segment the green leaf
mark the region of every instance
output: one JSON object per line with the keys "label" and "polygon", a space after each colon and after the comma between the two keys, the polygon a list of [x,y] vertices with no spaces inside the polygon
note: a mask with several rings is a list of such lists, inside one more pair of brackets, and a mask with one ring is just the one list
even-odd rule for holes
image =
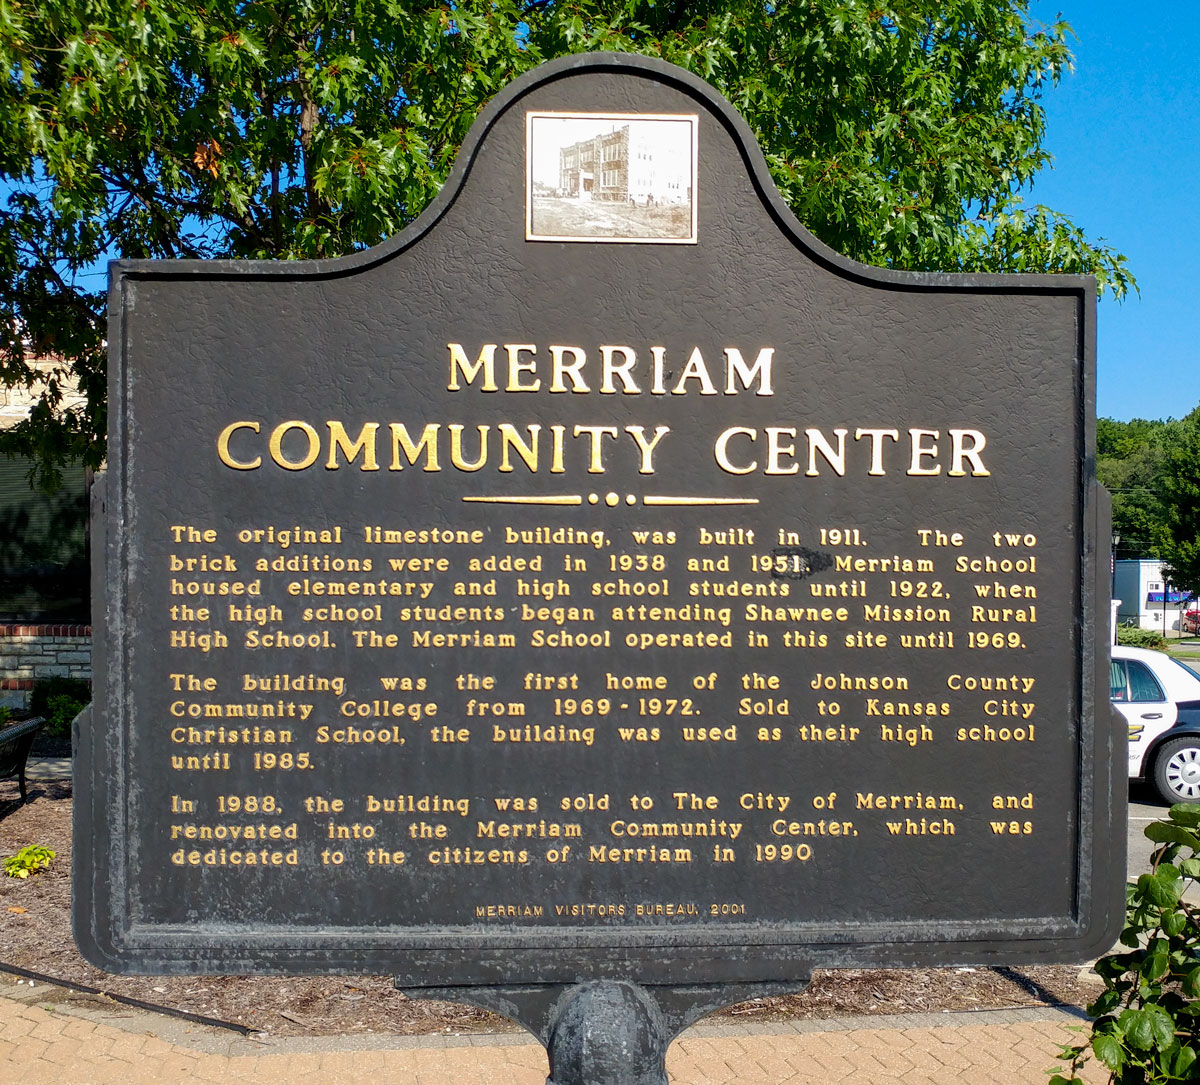
{"label": "green leaf", "polygon": [[1164,933],[1173,938],[1180,936],[1186,931],[1188,924],[1187,916],[1178,910],[1165,912],[1162,916],[1160,924]]}
{"label": "green leaf", "polygon": [[1189,1072],[1195,1066],[1200,1055],[1194,1046],[1181,1046],[1171,1061],[1170,1071],[1173,1076],[1180,1081],[1189,1081]]}
{"label": "green leaf", "polygon": [[1169,1048],[1174,1042],[1174,1025],[1170,1016],[1156,1005],[1149,1005],[1139,1009],[1131,1009],[1124,1012],[1119,1019],[1119,1023],[1129,1044],[1133,1047],[1144,1051]]}
{"label": "green leaf", "polygon": [[1162,978],[1169,971],[1170,953],[1167,942],[1162,939],[1154,939],[1147,948],[1147,952],[1139,969],[1140,974],[1148,981],[1152,982]]}
{"label": "green leaf", "polygon": [[1173,804],[1168,811],[1168,816],[1173,823],[1193,829],[1200,828],[1200,806],[1189,803]]}
{"label": "green leaf", "polygon": [[1099,1032],[1092,1037],[1092,1048],[1098,1059],[1113,1070],[1120,1070],[1125,1061],[1125,1052],[1119,1036],[1109,1033]]}
{"label": "green leaf", "polygon": [[1161,867],[1157,872],[1140,875],[1137,881],[1138,890],[1146,900],[1159,907],[1173,907],[1178,903],[1184,888],[1183,880],[1174,867]]}
{"label": "green leaf", "polygon": [[1135,966],[1135,954],[1122,953],[1120,954],[1108,954],[1098,959],[1093,967],[1095,972],[1107,981],[1111,980],[1121,975]]}
{"label": "green leaf", "polygon": [[1183,845],[1200,850],[1200,838],[1191,830],[1180,825],[1162,821],[1151,822],[1145,829],[1143,834],[1150,840],[1159,843],[1171,843]]}

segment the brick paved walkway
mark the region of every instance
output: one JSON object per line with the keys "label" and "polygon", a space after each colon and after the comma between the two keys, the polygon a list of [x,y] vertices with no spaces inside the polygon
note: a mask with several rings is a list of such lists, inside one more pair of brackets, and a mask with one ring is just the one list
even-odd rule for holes
{"label": "brick paved walkway", "polygon": [[[46,1002],[48,987],[23,992],[20,986],[5,986],[0,993],[0,1079],[37,1085],[157,1085],[162,1082],[258,1085],[544,1085],[547,1059],[540,1046],[520,1034],[414,1037],[380,1036],[254,1040],[232,1033],[90,999]],[[1044,1085],[1059,1042],[1073,1038],[1067,1027],[1080,1021],[1068,1014],[1040,1009],[965,1014],[858,1018],[751,1026],[728,1024],[694,1026],[670,1047],[667,1067],[675,1085],[815,1085],[897,1083],[911,1085]],[[1107,1077],[1093,1068],[1085,1080],[1098,1085]]]}

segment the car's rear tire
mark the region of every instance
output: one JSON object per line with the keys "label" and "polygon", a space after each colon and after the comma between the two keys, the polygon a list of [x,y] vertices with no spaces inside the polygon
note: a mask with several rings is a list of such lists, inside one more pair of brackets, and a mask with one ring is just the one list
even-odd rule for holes
{"label": "car's rear tire", "polygon": [[1154,783],[1159,794],[1168,804],[1183,803],[1200,803],[1200,734],[1175,739],[1163,744],[1156,755],[1154,770]]}

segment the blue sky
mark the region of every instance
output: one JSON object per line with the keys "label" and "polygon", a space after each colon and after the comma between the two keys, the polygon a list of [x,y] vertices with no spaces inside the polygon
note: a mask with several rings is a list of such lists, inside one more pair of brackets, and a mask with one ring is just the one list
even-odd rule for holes
{"label": "blue sky", "polygon": [[1075,30],[1076,70],[1043,98],[1048,117],[1046,147],[1055,156],[1055,168],[1039,177],[1031,198],[1069,215],[1094,239],[1102,238],[1127,257],[1142,293],[1117,304],[1107,297],[1100,302],[1098,328],[1098,415],[1120,419],[1181,417],[1200,404],[1200,355],[1194,323],[1200,254],[1200,73],[1192,25],[1182,9],[1107,0],[1033,0],[1031,14],[1047,23],[1060,13]]}

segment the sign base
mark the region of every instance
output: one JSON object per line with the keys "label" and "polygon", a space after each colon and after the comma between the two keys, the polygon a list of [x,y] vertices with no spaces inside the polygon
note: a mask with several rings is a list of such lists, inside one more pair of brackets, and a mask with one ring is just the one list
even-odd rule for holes
{"label": "sign base", "polygon": [[428,988],[409,988],[397,983],[397,988],[413,998],[438,999],[473,1004],[514,1020],[536,1036],[548,1052],[550,1072],[546,1085],[668,1085],[665,1063],[667,1048],[677,1035],[703,1017],[726,1006],[751,999],[800,993],[811,981],[811,969],[800,969],[794,982],[734,985],[710,984],[684,986],[640,985],[631,981],[588,981],[577,984]]}

